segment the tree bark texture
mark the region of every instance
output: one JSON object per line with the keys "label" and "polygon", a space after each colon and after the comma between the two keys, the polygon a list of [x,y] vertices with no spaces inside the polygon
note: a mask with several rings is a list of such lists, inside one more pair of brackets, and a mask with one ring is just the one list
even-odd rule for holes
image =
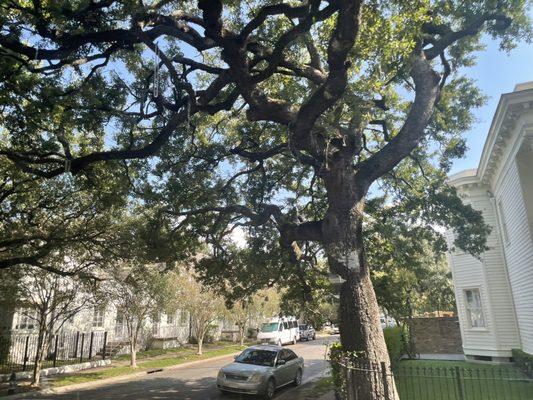
{"label": "tree bark texture", "polygon": [[239,341],[241,348],[244,344],[245,334],[245,324],[240,324],[239,326],[238,324],[239,332]]}
{"label": "tree bark texture", "polygon": [[198,335],[197,342],[197,355],[202,355],[203,353],[203,345],[204,335]]}
{"label": "tree bark texture", "polygon": [[34,364],[31,386],[40,386],[40,375],[42,367],[42,363],[45,355],[48,349],[48,334],[45,320],[44,323],[42,317],[39,325],[39,329],[37,343],[36,354]]}
{"label": "tree bark texture", "polygon": [[137,350],[136,347],[136,341],[134,337],[130,337],[130,367],[133,368],[137,368],[136,355]]}

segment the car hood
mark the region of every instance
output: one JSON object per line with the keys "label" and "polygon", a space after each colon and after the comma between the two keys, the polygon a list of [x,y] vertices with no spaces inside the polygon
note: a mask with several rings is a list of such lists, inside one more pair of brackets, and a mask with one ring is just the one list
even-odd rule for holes
{"label": "car hood", "polygon": [[222,370],[225,373],[232,373],[250,375],[254,373],[262,373],[266,372],[272,368],[272,367],[240,363],[234,362],[223,367]]}

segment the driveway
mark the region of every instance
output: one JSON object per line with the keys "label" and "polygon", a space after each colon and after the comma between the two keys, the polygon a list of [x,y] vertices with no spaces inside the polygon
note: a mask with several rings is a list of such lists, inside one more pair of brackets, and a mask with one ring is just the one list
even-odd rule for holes
{"label": "driveway", "polygon": [[[94,388],[58,394],[43,395],[35,394],[26,398],[36,399],[63,400],[95,399],[102,400],[148,399],[157,400],[208,400],[223,399],[228,400],[249,399],[249,396],[241,395],[221,395],[216,386],[216,378],[219,368],[233,360],[233,356],[229,356],[222,359],[209,360],[186,367],[168,370],[147,375],[141,379],[130,380],[112,384],[104,385],[95,384]],[[327,343],[338,339],[338,335],[324,338],[318,338],[314,341],[300,343],[288,346],[298,354],[304,357],[305,367],[303,382],[309,381],[324,375],[328,373],[328,364],[324,358]],[[277,400],[290,400],[299,389],[292,387],[288,387],[279,391],[276,397]]]}

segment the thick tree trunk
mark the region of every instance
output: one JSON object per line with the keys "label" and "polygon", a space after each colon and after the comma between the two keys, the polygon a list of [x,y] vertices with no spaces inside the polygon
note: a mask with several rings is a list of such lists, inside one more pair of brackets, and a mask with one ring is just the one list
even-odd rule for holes
{"label": "thick tree trunk", "polygon": [[390,362],[380,322],[380,313],[370,276],[370,271],[365,259],[362,232],[365,189],[356,187],[354,173],[348,158],[347,160],[336,160],[325,175],[329,207],[323,225],[324,246],[331,272],[341,276],[343,280],[340,291],[340,322],[339,326],[343,350],[357,354],[356,362],[367,366],[368,372],[356,370],[356,378],[351,383],[352,387],[348,390],[353,394],[350,399],[365,400],[397,400],[398,396],[392,378],[385,383],[380,370],[383,362],[390,373]]}
{"label": "thick tree trunk", "polygon": [[342,284],[340,294],[340,324],[341,340],[344,348],[349,351],[363,352],[363,357],[373,362],[377,362],[386,361],[389,365],[389,359],[380,322],[380,313],[372,284],[368,275],[366,274],[360,277],[355,274],[351,274],[351,276]]}
{"label": "thick tree trunk", "polygon": [[[357,355],[355,362],[363,369],[368,369],[368,371],[356,371],[352,383],[352,392],[357,400],[394,400],[398,398],[392,377],[388,378],[387,382],[382,381],[382,362],[390,374],[390,361],[380,322],[380,313],[375,294],[367,268],[346,256],[344,264],[349,270],[342,275],[345,280],[341,286],[340,293],[340,321],[339,326],[343,350],[353,352]],[[338,253],[331,262],[337,266],[334,270],[338,274]],[[329,259],[333,258],[328,253]]]}

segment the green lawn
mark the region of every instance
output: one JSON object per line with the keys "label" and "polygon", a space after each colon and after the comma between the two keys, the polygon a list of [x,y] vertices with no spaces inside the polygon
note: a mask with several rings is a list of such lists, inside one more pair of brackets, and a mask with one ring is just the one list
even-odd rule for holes
{"label": "green lawn", "polygon": [[402,400],[529,400],[533,399],[533,381],[529,379],[515,367],[511,365],[502,365],[502,366],[454,361],[440,361],[410,360],[401,362],[395,373],[396,384]]}
{"label": "green lawn", "polygon": [[[152,350],[140,353],[138,359],[138,369],[134,369],[124,365],[112,365],[106,368],[101,368],[95,371],[89,372],[84,371],[79,373],[57,376],[50,382],[53,387],[63,386],[87,382],[125,375],[176,365],[191,361],[201,360],[222,355],[231,354],[237,352],[242,349],[239,345],[228,345],[223,347],[213,348],[206,348],[201,356],[195,355],[195,348],[185,348],[161,350]],[[146,361],[139,361],[144,359]]]}

